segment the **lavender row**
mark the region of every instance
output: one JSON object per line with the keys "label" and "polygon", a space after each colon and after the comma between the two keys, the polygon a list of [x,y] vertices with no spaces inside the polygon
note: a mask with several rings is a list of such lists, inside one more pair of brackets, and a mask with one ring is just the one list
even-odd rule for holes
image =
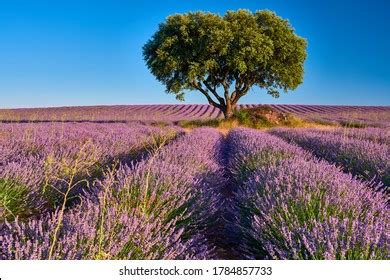
{"label": "lavender row", "polygon": [[73,123],[49,123],[47,124],[4,124],[0,125],[0,149],[1,153],[0,164],[3,165],[11,161],[13,162],[21,160],[26,157],[33,156],[40,158],[44,157],[56,150],[70,150],[63,153],[77,154],[79,148],[84,144],[88,142],[92,145],[100,147],[100,158],[111,158],[121,154],[125,155],[131,153],[133,148],[138,148],[149,137],[164,130],[155,127],[135,124],[93,124],[85,123],[81,124]]}
{"label": "lavender row", "polygon": [[307,152],[276,137],[265,133],[247,129],[235,129],[227,137],[232,150],[230,165],[232,175],[238,184],[236,195],[236,214],[237,222],[241,228],[244,242],[243,247],[246,256],[250,258],[297,259],[389,259],[389,216],[385,197],[380,193],[374,192],[366,185],[333,165],[314,159]]}
{"label": "lavender row", "polygon": [[347,139],[366,140],[374,142],[380,144],[385,144],[390,145],[390,130],[386,129],[370,127],[368,128],[338,128],[322,130],[316,129],[307,129],[304,131],[310,131],[315,132],[322,135],[333,135],[342,138]]}
{"label": "lavender row", "polygon": [[[97,106],[75,107],[44,108],[24,109],[0,109],[0,122],[68,122],[72,121],[83,122],[132,122],[136,121],[149,122],[174,122],[183,120],[206,119],[221,118],[222,114],[219,109],[208,105],[129,105],[125,106]],[[269,105],[275,109],[282,112],[295,114],[304,117],[315,120],[322,120],[343,123],[347,125],[356,123],[361,124],[388,126],[390,118],[390,107],[381,106],[375,106],[368,107],[360,106],[332,106],[310,105],[275,105]],[[253,108],[259,104],[248,104],[239,106],[238,108]]]}
{"label": "lavender row", "polygon": [[103,125],[99,124],[45,124],[41,125],[21,124],[5,124],[0,126],[1,133],[0,144],[0,221],[13,219],[17,216],[24,218],[47,211],[51,211],[62,203],[64,195],[70,187],[69,197],[75,197],[92,184],[93,180],[101,176],[107,165],[110,165],[116,161],[131,161],[143,150],[157,144],[161,139],[175,137],[177,129],[159,129],[151,127],[120,124]]}
{"label": "lavender row", "polygon": [[18,109],[0,110],[0,122],[35,122],[87,122],[106,123],[125,122],[175,122],[183,120],[189,120],[201,118],[217,118],[222,116],[220,110],[212,106],[206,105],[130,105],[128,106],[100,106],[78,107],[45,108],[23,109]]}
{"label": "lavender row", "polygon": [[390,145],[390,130],[386,129],[376,128],[371,127],[373,128],[351,129],[342,129],[336,130],[336,133],[344,136],[347,137],[360,140],[367,140],[372,141],[379,144],[385,144]]}
{"label": "lavender row", "polygon": [[324,133],[311,130],[276,129],[272,133],[297,144],[310,151],[316,156],[337,164],[341,166],[345,171],[361,177],[368,181],[373,180],[382,182],[386,189],[390,184],[390,147],[385,144],[381,144],[370,141],[351,138],[347,138],[342,135]]}
{"label": "lavender row", "polygon": [[314,113],[310,113],[308,112],[300,115],[311,121],[340,125],[351,128],[355,127],[360,128],[365,127],[369,127],[390,128],[390,112],[389,107],[371,107],[371,109],[360,108],[358,106],[356,109],[350,110],[333,111],[331,110],[322,112]]}
{"label": "lavender row", "polygon": [[95,190],[78,206],[69,210],[58,209],[55,213],[44,215],[37,219],[32,219],[25,223],[17,221],[8,223],[1,236],[0,241],[3,259],[193,259],[212,258],[212,247],[207,240],[206,234],[207,220],[204,215],[212,213],[214,200],[210,193],[218,180],[215,175],[220,168],[216,160],[222,138],[217,131],[209,129],[200,129],[178,139],[165,147],[158,147],[154,156],[135,165],[123,165],[117,171],[113,170],[107,173],[104,179],[96,183]]}

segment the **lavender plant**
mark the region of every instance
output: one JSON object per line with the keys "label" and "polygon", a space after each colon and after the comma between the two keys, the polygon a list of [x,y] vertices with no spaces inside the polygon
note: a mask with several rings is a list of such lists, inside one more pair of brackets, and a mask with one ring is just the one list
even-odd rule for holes
{"label": "lavender plant", "polygon": [[[225,258],[318,259],[389,259],[389,214],[386,194],[372,191],[380,185],[369,181],[373,173],[360,180],[347,173],[363,174],[357,167],[365,158],[374,171],[385,158],[383,151],[374,157],[374,152],[363,153],[363,148],[387,147],[387,134],[380,129],[317,131],[301,131],[295,132],[315,137],[318,143],[323,139],[334,138],[332,149],[338,160],[342,151],[344,169],[315,158],[306,146],[298,147],[268,133],[247,129],[234,129],[225,138],[216,130],[208,128],[196,129],[188,133],[171,126],[154,127],[138,124],[47,123],[43,124],[0,124],[0,259],[202,259]],[[205,113],[207,108],[194,106],[171,108],[167,106],[156,110],[176,116],[188,114],[199,116]],[[285,130],[276,130],[278,135],[295,133]]]}
{"label": "lavender plant", "polygon": [[390,184],[390,149],[388,145],[384,144],[375,143],[369,140],[357,139],[345,137],[341,134],[319,132],[312,130],[300,130],[276,129],[272,133],[292,142],[296,143],[306,149],[312,152],[314,155],[340,165],[346,171],[360,176],[368,181],[375,180],[382,182],[387,189]]}
{"label": "lavender plant", "polygon": [[128,166],[122,165],[118,170],[113,169],[101,180],[96,182],[94,192],[91,191],[82,199],[83,203],[71,209],[61,207],[56,212],[43,215],[39,218],[33,218],[26,222],[17,221],[9,222],[1,235],[0,246],[3,252],[1,257],[5,259],[163,259],[212,258],[212,245],[208,242],[205,234],[203,217],[205,212],[211,210],[213,200],[205,190],[212,188],[210,176],[219,167],[212,158],[222,137],[216,130],[200,129],[180,138],[167,146],[156,149],[152,156],[138,164]]}
{"label": "lavender plant", "polygon": [[52,233],[56,230],[57,223],[60,218],[58,212],[45,215],[39,219],[31,219],[26,223],[22,223],[16,220],[13,224],[8,223],[6,231],[0,238],[1,246],[1,259],[19,259],[23,260],[30,259],[144,259],[175,258],[181,255],[185,255],[185,244],[181,244],[178,238],[182,233],[172,228],[172,223],[163,225],[158,218],[151,219],[136,211],[125,213],[115,208],[110,208],[105,214],[103,224],[100,219],[101,205],[87,202],[79,208],[68,211],[61,219],[62,226],[58,232],[57,241],[53,243]]}
{"label": "lavender plant", "polygon": [[[51,211],[60,205],[75,198],[90,184],[97,178],[101,177],[106,165],[118,160],[124,162],[128,162],[136,158],[140,152],[146,151],[163,140],[168,141],[176,136],[176,129],[167,128],[163,129],[146,126],[138,125],[73,124],[7,124],[0,126],[7,133],[0,141],[1,156],[0,169],[0,177],[10,182],[15,181],[26,187],[29,204],[24,206],[20,204],[19,214],[20,218],[44,211]],[[8,214],[7,218],[12,219]]]}
{"label": "lavender plant", "polygon": [[[385,259],[389,257],[389,216],[385,197],[380,193],[374,192],[364,183],[341,171],[336,167],[325,162],[316,160],[300,149],[268,134],[245,129],[236,129],[229,134],[228,139],[233,150],[230,164],[233,176],[239,175],[241,182],[236,193],[236,216],[244,237],[243,251],[248,258],[296,259]],[[253,154],[258,155],[258,161],[252,159],[250,169],[245,167]],[[248,172],[242,173],[243,168]]]}
{"label": "lavender plant", "polygon": [[343,135],[341,136],[346,137],[359,140],[367,140],[380,144],[385,144],[389,145],[390,143],[390,131],[387,129],[370,127],[368,128],[364,128],[358,129],[350,128],[336,129],[332,131],[329,131],[329,133],[339,135]]}

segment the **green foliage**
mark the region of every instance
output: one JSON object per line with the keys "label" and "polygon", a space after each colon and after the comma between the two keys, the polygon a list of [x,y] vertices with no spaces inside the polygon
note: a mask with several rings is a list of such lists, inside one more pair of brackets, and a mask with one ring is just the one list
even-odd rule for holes
{"label": "green foliage", "polygon": [[187,120],[179,122],[179,126],[183,127],[184,128],[188,128],[207,127],[219,127],[221,124],[222,120],[218,119],[206,119],[202,120],[191,120],[187,121]]}
{"label": "green foliage", "polygon": [[0,222],[5,220],[5,219],[9,220],[13,220],[17,216],[24,216],[29,214],[30,209],[28,202],[28,188],[25,186],[15,181],[10,179],[0,178]]}
{"label": "green foliage", "polygon": [[321,126],[338,126],[338,123],[334,121],[325,120],[319,117],[312,117],[308,118],[304,118],[311,122],[317,124]]}
{"label": "green foliage", "polygon": [[221,128],[228,129],[239,126],[243,126],[253,128],[262,129],[260,128],[285,127],[303,127],[310,124],[295,116],[290,114],[285,114],[274,110],[268,106],[259,106],[254,108],[248,109],[235,110],[232,117],[228,120],[224,119],[211,119],[201,120],[183,121],[178,124],[181,126],[187,128],[192,128],[205,126]]}
{"label": "green foliage", "polygon": [[[143,52],[146,63],[153,75],[166,86],[166,92],[175,94],[179,99],[184,99],[184,90],[198,90],[203,93],[211,104],[221,109],[234,108],[239,98],[246,94],[252,86],[256,86],[267,89],[268,93],[275,97],[279,97],[279,90],[285,91],[296,88],[303,80],[304,69],[303,65],[306,57],[306,40],[296,35],[288,21],[281,18],[271,11],[258,11],[254,13],[246,10],[229,11],[223,16],[210,13],[200,12],[173,15],[160,25],[158,30],[151,39],[143,46]],[[223,97],[217,93],[219,89],[223,89]],[[231,88],[233,92],[229,95]]]}
{"label": "green foliage", "polygon": [[375,127],[375,125],[370,125],[365,123],[361,121],[362,122],[351,120],[349,121],[341,121],[339,122],[341,126],[348,128],[365,128],[371,126],[371,127]]}

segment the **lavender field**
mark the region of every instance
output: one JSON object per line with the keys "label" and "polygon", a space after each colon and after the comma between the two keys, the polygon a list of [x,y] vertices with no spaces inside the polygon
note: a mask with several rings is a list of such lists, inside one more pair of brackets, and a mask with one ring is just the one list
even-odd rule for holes
{"label": "lavender field", "polygon": [[[117,106],[101,106],[44,108],[22,109],[0,109],[0,122],[6,123],[21,122],[49,122],[53,121],[62,122],[95,122],[99,123],[118,122],[142,122],[146,123],[159,122],[175,123],[184,120],[190,120],[223,118],[223,114],[218,108],[208,105],[122,105]],[[390,106],[349,106],[303,105],[268,105],[273,109],[281,112],[293,114],[303,118],[321,123],[352,127],[356,126],[361,127],[367,126],[372,127],[390,127]],[[244,105],[238,105],[238,109],[254,108],[259,105],[253,104],[248,104]]]}
{"label": "lavender field", "polygon": [[[239,127],[224,131],[209,127],[186,129],[179,126],[179,121],[222,117],[219,111],[207,105],[137,105],[129,106],[76,107],[44,109],[22,109],[0,110],[0,260],[53,259],[97,259],[101,260],[122,259],[336,259],[390,259],[390,216],[389,212],[390,158],[390,107],[368,107],[271,105],[276,110],[329,124],[318,128],[289,128],[255,129]],[[243,109],[255,105],[242,105]],[[353,128],[345,127],[348,122]]]}

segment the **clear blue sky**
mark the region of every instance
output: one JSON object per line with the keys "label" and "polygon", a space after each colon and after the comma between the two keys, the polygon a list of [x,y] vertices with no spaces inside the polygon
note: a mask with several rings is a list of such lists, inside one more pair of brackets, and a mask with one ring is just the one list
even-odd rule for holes
{"label": "clear blue sky", "polygon": [[[108,0],[104,1],[68,0],[64,1],[20,0],[2,0],[0,10],[0,108],[73,105],[114,104],[140,104],[177,103],[173,95],[164,94],[164,89],[147,70],[142,57],[142,46],[156,30],[158,25],[170,14],[201,10],[224,14],[226,10],[244,8],[252,10],[271,9],[281,16],[290,20],[299,35],[308,39],[308,56],[305,68],[305,81],[297,90],[275,99],[258,90],[242,99],[241,103],[333,104],[390,105],[390,1],[384,0],[357,1],[347,0],[306,1],[300,0],[174,0],[154,1],[148,0],[130,1]],[[204,98],[196,93],[188,93],[185,103],[205,103]]]}

